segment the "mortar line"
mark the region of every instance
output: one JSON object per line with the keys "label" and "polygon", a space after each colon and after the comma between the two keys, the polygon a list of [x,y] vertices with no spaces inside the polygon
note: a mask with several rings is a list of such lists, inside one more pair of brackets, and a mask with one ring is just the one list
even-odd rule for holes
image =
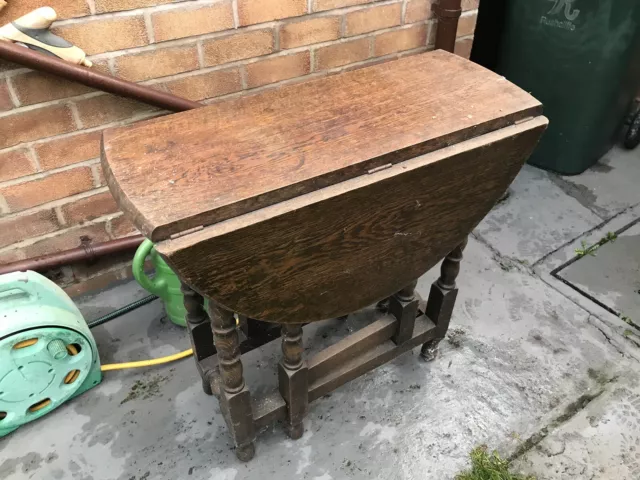
{"label": "mortar line", "polygon": [[100,163],[96,163],[92,165],[91,165],[90,169],[92,177],[94,184],[94,188],[98,188],[101,187],[100,180],[99,167]]}
{"label": "mortar line", "polygon": [[316,49],[312,48],[309,52],[310,58],[310,73],[316,73]]}
{"label": "mortar line", "polygon": [[156,43],[155,38],[155,34],[151,18],[151,14],[149,11],[145,11],[144,14],[144,18],[145,28],[147,33],[147,37],[150,45],[154,44]]}
{"label": "mortar line", "polygon": [[41,139],[29,142],[25,142],[9,147],[0,150],[1,154],[8,153],[36,146],[50,142],[75,136],[79,136],[85,134],[94,132],[102,129],[105,127],[100,126],[98,127],[94,127],[90,129],[79,130],[75,130],[67,133]]}
{"label": "mortar line", "polygon": [[245,67],[244,65],[239,67],[239,71],[241,84],[241,91],[247,90],[248,86],[247,76],[247,72]]}
{"label": "mortar line", "polygon": [[[160,46],[168,48],[174,46],[193,43],[197,40],[207,40],[232,35],[234,29],[228,29],[195,36],[169,40],[164,42],[133,47],[89,55],[88,59],[96,61],[144,51],[152,51]],[[61,20],[56,22],[56,27],[76,23],[87,23],[113,17],[123,17],[142,14],[146,9],[139,9],[120,12],[115,12],[91,16]],[[370,8],[370,4],[365,4],[312,13],[305,15],[305,19],[311,19],[326,16],[340,16],[344,27],[345,14]],[[272,21],[251,25],[235,27],[245,32],[265,29],[273,26],[278,22]],[[0,78],[7,78],[33,71],[30,69],[21,67],[16,69],[0,73]],[[178,8],[189,2],[182,2],[150,7],[149,9],[151,13],[162,10]],[[401,3],[397,0],[383,0],[375,3],[376,6],[380,6]],[[200,3],[210,4],[212,0],[189,0],[193,4]],[[376,33],[382,33],[393,30],[399,26],[376,30]],[[343,29],[340,36],[344,35]],[[353,38],[366,35],[362,34]]]}
{"label": "mortar line", "polygon": [[81,131],[84,127],[78,108],[76,103],[74,102],[69,102],[67,105],[71,113],[75,123],[76,123],[76,129]]}
{"label": "mortar line", "polygon": [[[3,216],[3,219],[10,219],[25,216],[45,210],[55,208],[59,206],[61,207],[79,200],[110,191],[107,185],[102,187],[95,188],[68,197],[64,197],[61,199],[54,200],[22,210],[14,212],[10,212],[7,204],[7,214]],[[0,211],[2,208],[2,197],[0,194]]]}
{"label": "mortar line", "polygon": [[[267,59],[290,55],[306,51],[312,48],[320,48],[359,39],[371,37],[371,32],[366,33],[336,40],[332,40],[279,51],[269,54],[235,61],[200,69],[184,72],[177,74],[138,82],[142,85],[152,85],[193,75],[246,65]],[[8,111],[0,113],[0,119],[24,112],[56,105],[69,105],[73,102],[110,94],[100,91],[94,91],[89,93],[18,107]],[[388,32],[401,30],[409,27],[403,26],[395,26],[376,31],[375,34],[380,34]],[[128,53],[142,53],[153,50],[155,46],[151,45],[133,50]],[[176,46],[190,45],[195,47],[197,41],[190,41]],[[384,59],[400,54],[398,52],[377,58]],[[119,58],[121,51],[118,55],[108,58],[108,62]],[[419,48],[400,53],[404,54],[419,50]],[[357,62],[349,65],[355,65],[362,62]],[[92,60],[99,60],[92,56]],[[272,23],[272,28],[277,24]],[[101,57],[99,61],[105,59]],[[107,64],[111,67],[111,63]]]}
{"label": "mortar line", "polygon": [[238,9],[237,0],[232,0],[232,13],[233,19],[234,29],[238,29],[240,25]]}
{"label": "mortar line", "polygon": [[468,17],[472,16],[477,15],[478,11],[478,9],[472,9],[474,10],[469,10],[461,12],[460,18]]}
{"label": "mortar line", "polygon": [[17,108],[21,106],[21,102],[20,101],[16,91],[15,90],[11,77],[7,77],[6,79],[6,83],[10,98],[13,104],[13,108]]}
{"label": "mortar line", "polygon": [[34,181],[45,179],[53,175],[78,168],[86,167],[90,167],[93,165],[99,164],[100,158],[96,157],[88,160],[85,160],[64,166],[38,172],[28,175],[5,181],[5,182],[0,183],[0,187],[4,188],[28,183]]}
{"label": "mortar line", "polygon": [[274,52],[278,52],[281,51],[280,40],[280,32],[281,26],[280,24],[276,24],[273,28],[274,46]]}
{"label": "mortar line", "polygon": [[82,100],[105,94],[104,92],[97,91],[87,93],[70,97],[52,100],[48,100],[40,103],[26,105],[22,105],[6,112],[2,112],[0,115],[0,119],[5,118],[25,112],[32,111],[53,106],[66,106],[70,100]]}
{"label": "mortar line", "polygon": [[62,226],[67,226],[67,222],[61,207],[57,206],[53,208],[54,212],[61,227]]}
{"label": "mortar line", "polygon": [[0,212],[4,215],[8,214],[12,211],[11,210],[9,206],[8,203],[2,194],[0,194]]}
{"label": "mortar line", "polygon": [[4,149],[0,149],[0,153],[5,153],[20,150],[28,146],[44,144],[50,142],[71,137],[103,130],[109,128],[123,126],[136,122],[152,118],[158,115],[161,111],[152,111],[141,114],[137,114],[130,118],[107,123],[94,127],[83,129],[43,138],[10,146]]}
{"label": "mortar line", "polygon": [[83,16],[83,17],[70,18],[56,21],[54,26],[57,27],[78,24],[85,24],[117,18],[123,18],[140,16],[147,12],[151,13],[175,10],[183,9],[188,10],[196,10],[200,8],[225,2],[223,0],[189,0],[189,1],[135,8],[130,10],[124,10],[100,13],[101,14]]}
{"label": "mortar line", "polygon": [[42,172],[43,170],[40,164],[37,154],[33,145],[28,145],[26,149],[28,153],[27,155],[36,172]]}
{"label": "mortar line", "polygon": [[64,233],[71,232],[85,228],[88,226],[105,223],[115,218],[122,216],[122,211],[110,214],[104,215],[87,222],[75,224],[37,237],[26,239],[12,244],[0,249],[0,253],[4,253],[13,250],[27,247],[44,240],[56,237]]}
{"label": "mortar line", "polygon": [[106,63],[109,70],[112,75],[117,76],[116,59],[118,57],[113,57],[106,59]]}
{"label": "mortar line", "polygon": [[95,0],[86,0],[86,4],[88,5],[90,12],[91,15],[95,15],[96,13],[96,11]]}
{"label": "mortar line", "polygon": [[202,41],[198,41],[196,44],[198,61],[199,65],[199,69],[197,70],[201,70],[205,67],[204,52]]}

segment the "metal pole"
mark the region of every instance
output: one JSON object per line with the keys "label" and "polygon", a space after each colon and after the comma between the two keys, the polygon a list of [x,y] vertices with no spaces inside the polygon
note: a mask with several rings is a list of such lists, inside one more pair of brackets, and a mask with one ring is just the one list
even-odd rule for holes
{"label": "metal pole", "polygon": [[141,234],[128,237],[109,241],[92,245],[90,244],[72,249],[10,263],[0,266],[0,275],[13,272],[30,270],[41,272],[54,268],[83,261],[90,261],[108,255],[136,249],[141,244],[144,238]]}
{"label": "metal pole", "polygon": [[64,61],[53,56],[48,55],[5,41],[0,41],[0,58],[36,70],[52,74],[93,88],[120,96],[137,100],[144,103],[175,112],[185,111],[201,107],[202,104],[145,86],[124,80]]}

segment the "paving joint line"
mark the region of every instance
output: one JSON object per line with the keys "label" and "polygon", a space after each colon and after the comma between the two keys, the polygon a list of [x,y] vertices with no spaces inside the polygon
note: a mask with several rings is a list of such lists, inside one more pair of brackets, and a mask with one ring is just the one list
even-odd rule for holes
{"label": "paving joint line", "polygon": [[607,385],[615,382],[619,376],[613,376],[605,381],[600,389],[594,393],[581,395],[577,399],[566,406],[563,413],[555,417],[546,425],[526,439],[507,459],[510,463],[523,456],[542,442],[552,432],[572,420],[576,415],[582,411],[592,402],[601,396],[606,390]]}
{"label": "paving joint line", "polygon": [[635,206],[630,206],[613,215],[613,216],[608,219],[604,220],[595,226],[587,230],[567,241],[554,250],[546,254],[532,264],[532,268],[538,266],[545,261],[551,256],[564,248],[565,248],[581,237],[588,235],[601,228],[608,224],[622,215],[627,213],[638,205],[633,205]]}

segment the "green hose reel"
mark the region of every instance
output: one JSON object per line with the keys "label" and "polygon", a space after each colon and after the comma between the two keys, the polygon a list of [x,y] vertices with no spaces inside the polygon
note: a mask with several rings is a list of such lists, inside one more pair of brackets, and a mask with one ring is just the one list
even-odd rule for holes
{"label": "green hose reel", "polygon": [[21,426],[48,413],[70,399],[99,384],[102,378],[98,353],[95,341],[81,313],[62,289],[44,277],[34,272],[29,271],[0,275],[0,438]]}

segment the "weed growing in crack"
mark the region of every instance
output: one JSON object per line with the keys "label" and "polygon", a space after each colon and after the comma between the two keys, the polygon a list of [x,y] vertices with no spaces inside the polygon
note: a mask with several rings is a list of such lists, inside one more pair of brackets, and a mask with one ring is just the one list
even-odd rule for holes
{"label": "weed growing in crack", "polygon": [[595,250],[597,249],[597,245],[594,245],[590,247],[587,245],[585,240],[581,240],[581,248],[576,248],[575,251],[576,255],[581,258],[587,255],[590,255],[595,256]]}
{"label": "weed growing in crack", "polygon": [[620,314],[620,319],[629,325],[632,325],[633,327],[634,323],[633,320],[629,317],[623,314]]}
{"label": "weed growing in crack", "polygon": [[617,234],[613,232],[609,232],[595,244],[589,247],[583,239],[581,242],[581,248],[576,248],[575,252],[578,257],[581,258],[587,255],[596,256],[596,252],[598,248],[605,244],[610,242],[614,242],[617,238]]}
{"label": "weed growing in crack", "polygon": [[525,476],[509,472],[510,461],[503,459],[494,451],[489,453],[486,444],[475,449],[470,453],[471,461],[471,469],[456,476],[454,480],[536,480],[535,476]]}
{"label": "weed growing in crack", "polygon": [[[618,315],[620,319],[628,325],[632,327],[637,330],[640,330],[640,325],[633,321],[633,319],[623,313],[619,313]],[[626,329],[623,334],[625,338],[630,338],[630,336],[636,332]]]}

